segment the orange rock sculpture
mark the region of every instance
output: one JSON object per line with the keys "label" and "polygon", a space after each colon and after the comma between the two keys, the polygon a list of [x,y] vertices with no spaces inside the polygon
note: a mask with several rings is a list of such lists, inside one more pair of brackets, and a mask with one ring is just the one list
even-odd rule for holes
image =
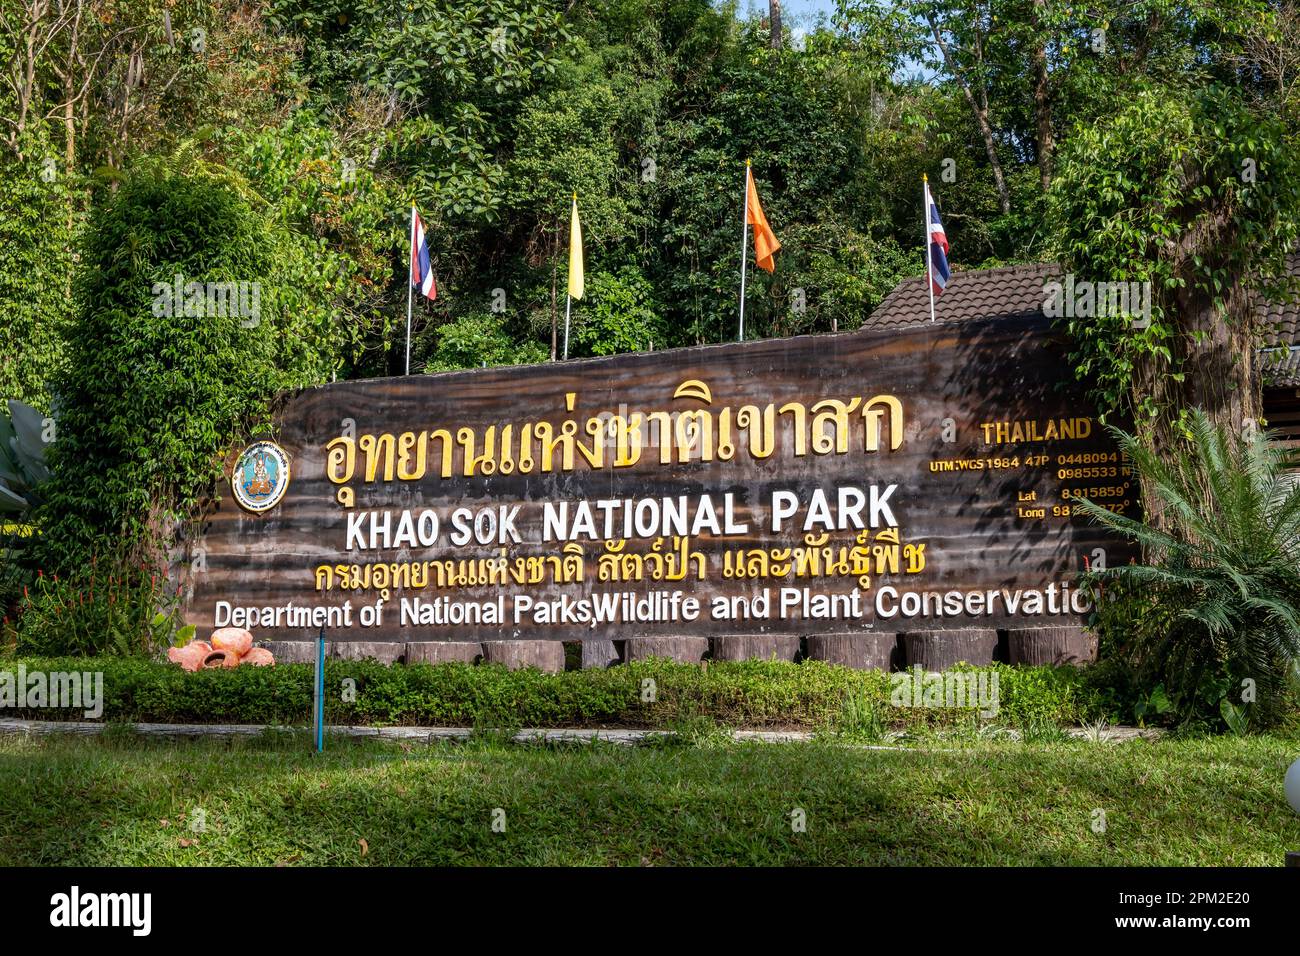
{"label": "orange rock sculpture", "polygon": [[253,647],[244,655],[240,658],[240,664],[248,664],[256,666],[266,666],[274,664],[274,658],[272,653],[268,649],[259,647]]}
{"label": "orange rock sculpture", "polygon": [[267,649],[252,646],[252,634],[243,628],[222,628],[213,632],[211,643],[195,640],[184,646],[169,648],[167,657],[171,662],[180,664],[185,671],[193,671],[206,668],[232,668],[246,663],[255,666],[269,666],[275,663],[274,655]]}
{"label": "orange rock sculpture", "polygon": [[211,636],[211,643],[214,650],[221,650],[233,653],[237,657],[243,657],[252,647],[253,640],[252,635],[248,630],[241,628],[227,627],[215,630]]}
{"label": "orange rock sculpture", "polygon": [[238,666],[240,661],[239,655],[226,651],[217,649],[211,652],[204,658],[202,666],[206,669],[221,668],[232,668]]}
{"label": "orange rock sculpture", "polygon": [[168,659],[173,662],[179,663],[185,671],[196,671],[203,667],[205,658],[212,653],[212,648],[206,642],[198,641],[193,641],[182,647],[173,647],[168,650]]}

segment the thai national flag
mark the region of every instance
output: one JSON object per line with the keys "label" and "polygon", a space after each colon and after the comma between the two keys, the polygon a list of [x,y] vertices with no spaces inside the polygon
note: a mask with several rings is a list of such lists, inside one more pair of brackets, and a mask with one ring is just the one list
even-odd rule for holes
{"label": "thai national flag", "polygon": [[926,181],[924,185],[924,200],[927,211],[929,254],[929,276],[934,296],[940,295],[948,283],[950,276],[950,270],[947,256],[949,245],[937,206]]}
{"label": "thai national flag", "polygon": [[412,212],[411,259],[411,284],[419,289],[430,300],[436,300],[437,289],[430,262],[430,255],[424,227],[418,213],[413,206]]}

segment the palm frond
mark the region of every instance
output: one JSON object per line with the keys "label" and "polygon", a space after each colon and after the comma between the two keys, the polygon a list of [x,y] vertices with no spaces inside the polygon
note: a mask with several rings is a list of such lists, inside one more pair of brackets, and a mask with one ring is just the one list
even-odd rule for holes
{"label": "palm frond", "polygon": [[1144,495],[1155,499],[1166,522],[1161,528],[1118,514],[1085,499],[1078,508],[1100,524],[1141,547],[1146,561],[1093,572],[1092,579],[1119,582],[1157,610],[1126,644],[1138,665],[1153,665],[1185,714],[1210,703],[1218,715],[1218,701],[1205,701],[1206,688],[1223,688],[1248,677],[1272,692],[1285,687],[1293,671],[1300,670],[1300,480],[1286,472],[1286,456],[1261,433],[1242,436],[1219,429],[1203,411],[1193,410],[1188,417],[1188,439],[1177,448],[1153,450],[1135,436],[1115,430],[1116,439],[1142,481]]}

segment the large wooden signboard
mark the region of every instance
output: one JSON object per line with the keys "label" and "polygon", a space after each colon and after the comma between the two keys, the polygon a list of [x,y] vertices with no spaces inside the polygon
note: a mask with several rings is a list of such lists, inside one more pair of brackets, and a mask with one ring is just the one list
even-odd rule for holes
{"label": "large wooden signboard", "polygon": [[241,455],[232,489],[227,487],[202,536],[204,570],[196,575],[187,615],[203,627],[241,625],[268,639],[299,639],[326,625],[334,641],[465,641],[901,630],[1075,624],[1090,607],[1076,580],[1088,560],[1120,560],[1119,546],[1077,513],[1072,501],[1081,494],[1120,510],[1136,506],[1136,482],[1075,385],[1045,320],[1005,320],[764,341],[522,367],[340,383],[300,392],[283,403],[273,444]]}

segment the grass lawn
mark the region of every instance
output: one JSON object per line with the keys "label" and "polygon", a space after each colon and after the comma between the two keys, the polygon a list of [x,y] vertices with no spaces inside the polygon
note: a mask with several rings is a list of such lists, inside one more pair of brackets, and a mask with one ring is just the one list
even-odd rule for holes
{"label": "grass lawn", "polygon": [[[177,742],[110,734],[98,739],[0,739],[0,865],[715,864],[1281,865],[1284,849],[1300,849],[1300,819],[1284,802],[1281,778],[1300,745],[1276,738],[1050,743],[980,742],[874,750],[835,744],[736,744],[699,740],[633,748],[614,745],[520,746],[486,739],[466,744],[404,746],[373,741],[332,740],[321,758],[308,752],[306,739]],[[806,814],[806,832],[792,832],[795,807]],[[494,807],[505,811],[505,833],[492,829]],[[191,832],[196,809],[205,816],[205,831]]]}

